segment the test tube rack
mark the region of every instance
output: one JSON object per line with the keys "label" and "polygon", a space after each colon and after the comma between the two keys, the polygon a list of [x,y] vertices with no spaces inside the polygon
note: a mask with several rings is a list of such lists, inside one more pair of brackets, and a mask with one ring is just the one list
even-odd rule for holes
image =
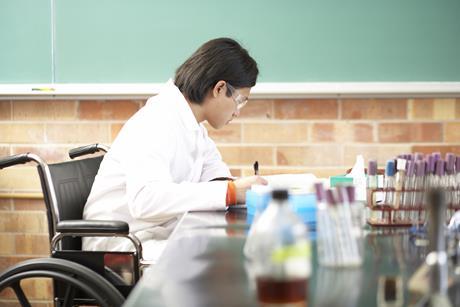
{"label": "test tube rack", "polygon": [[[367,189],[367,206],[370,212],[367,222],[370,226],[377,227],[410,227],[414,225],[420,225],[425,223],[426,213],[426,207],[424,203],[415,204],[407,207],[400,204],[399,207],[395,207],[394,204],[389,204],[382,202],[375,202],[376,197],[374,197],[375,193],[382,193],[389,192],[391,193],[398,192],[401,198],[406,193],[420,192],[425,193],[425,190],[415,189],[402,189],[397,191],[393,189],[375,188],[377,189]],[[447,204],[447,218],[446,223],[448,223],[452,215],[458,210],[460,210],[460,199],[456,202],[451,202]],[[460,188],[444,188],[446,192],[456,193],[460,195]],[[380,218],[375,218],[376,216]]]}

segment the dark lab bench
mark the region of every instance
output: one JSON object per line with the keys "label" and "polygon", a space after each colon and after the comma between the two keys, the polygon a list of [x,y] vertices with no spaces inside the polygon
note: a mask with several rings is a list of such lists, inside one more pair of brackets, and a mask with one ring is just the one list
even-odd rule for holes
{"label": "dark lab bench", "polygon": [[[250,267],[245,260],[242,252],[248,228],[245,208],[223,212],[193,212],[185,214],[174,231],[163,254],[157,264],[147,269],[139,283],[128,298],[124,306],[172,306],[176,307],[191,306],[201,307],[210,306],[258,306],[255,285],[251,276]],[[382,228],[368,230],[363,242],[364,262],[360,268],[349,268],[335,269],[320,267],[317,262],[315,241],[313,241],[312,274],[309,281],[308,298],[307,306],[378,306],[377,297],[379,276],[399,276],[403,281],[404,306],[414,305],[421,297],[408,292],[407,285],[410,277],[424,260],[426,255],[426,247],[416,246],[407,229]],[[449,290],[453,306],[460,306],[460,286]]]}

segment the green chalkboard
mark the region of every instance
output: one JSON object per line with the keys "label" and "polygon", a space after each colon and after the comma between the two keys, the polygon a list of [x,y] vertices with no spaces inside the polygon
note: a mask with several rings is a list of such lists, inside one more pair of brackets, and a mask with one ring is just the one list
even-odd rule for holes
{"label": "green chalkboard", "polygon": [[[396,82],[417,81],[460,81],[460,1],[456,0],[250,0],[219,1],[215,0],[96,0],[55,0],[55,69],[51,72],[57,83],[128,83],[163,82],[173,75],[176,68],[201,44],[211,38],[229,36],[240,41],[260,64],[260,82],[295,82],[392,81]],[[1,51],[0,64],[7,67],[6,71],[0,70],[0,82],[12,82],[49,81],[51,66],[49,20],[49,1],[31,0],[0,0],[2,8],[4,2],[9,3],[8,8],[15,17],[8,16],[7,21],[10,30],[0,29],[1,41],[12,40],[12,44]],[[40,41],[23,40],[10,32],[16,29],[29,32],[41,37]],[[30,74],[18,74],[23,66],[30,67]],[[32,59],[23,51],[31,46]],[[15,55],[12,61],[6,58]],[[5,13],[0,12],[0,19]]]}
{"label": "green chalkboard", "polygon": [[39,82],[48,83],[52,81],[51,28],[50,0],[0,0],[0,83],[18,83]]}

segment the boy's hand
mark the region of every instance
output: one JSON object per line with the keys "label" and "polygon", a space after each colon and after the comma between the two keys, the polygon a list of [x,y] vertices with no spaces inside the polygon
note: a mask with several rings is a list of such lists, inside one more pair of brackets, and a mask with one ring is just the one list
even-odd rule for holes
{"label": "boy's hand", "polygon": [[245,203],[246,190],[251,188],[252,185],[255,184],[267,185],[268,184],[267,180],[260,176],[251,176],[249,177],[245,177],[239,178],[233,181],[235,185],[236,191],[236,199],[239,204]]}

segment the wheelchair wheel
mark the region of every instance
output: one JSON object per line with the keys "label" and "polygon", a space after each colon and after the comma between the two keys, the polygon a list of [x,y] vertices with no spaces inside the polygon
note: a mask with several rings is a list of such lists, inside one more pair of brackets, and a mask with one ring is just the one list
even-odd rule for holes
{"label": "wheelchair wheel", "polygon": [[66,260],[54,258],[41,258],[29,260],[19,263],[0,274],[0,292],[9,287],[13,290],[19,302],[23,306],[31,306],[31,305],[22,288],[20,282],[23,280],[33,278],[51,278],[54,283],[60,283],[65,289],[65,295],[62,300],[62,306],[75,306],[75,294],[77,291],[84,292],[88,298],[98,305],[104,307],[117,307],[122,305],[125,299],[116,288],[100,275],[89,269],[77,263]]}

